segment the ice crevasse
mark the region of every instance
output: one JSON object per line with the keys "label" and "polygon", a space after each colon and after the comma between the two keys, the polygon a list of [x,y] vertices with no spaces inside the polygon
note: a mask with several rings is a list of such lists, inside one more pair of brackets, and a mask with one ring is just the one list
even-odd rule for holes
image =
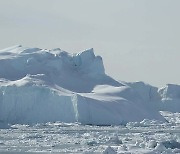
{"label": "ice crevasse", "polygon": [[96,56],[93,49],[89,49],[76,54],[71,54],[60,49],[59,48],[50,50],[35,48],[28,48],[20,46],[15,46],[6,49],[0,50],[0,122],[9,123],[18,123],[25,124],[51,122],[55,121],[68,122],[78,122],[83,124],[104,125],[117,125],[132,121],[141,121],[144,119],[154,119],[164,121],[164,119],[159,112],[161,110],[168,110],[178,112],[180,93],[180,87],[177,85],[168,85],[165,87],[160,89],[141,82],[130,83],[117,81],[105,74],[105,70],[101,56]]}

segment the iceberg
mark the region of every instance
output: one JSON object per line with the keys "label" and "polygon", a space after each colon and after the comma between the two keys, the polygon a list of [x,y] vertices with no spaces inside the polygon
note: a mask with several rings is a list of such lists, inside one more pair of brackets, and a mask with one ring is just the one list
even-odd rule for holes
{"label": "iceberg", "polygon": [[179,112],[180,108],[178,103],[180,99],[180,86],[176,85],[168,85],[167,87],[159,89],[142,82],[138,82],[130,83],[117,81],[106,74],[102,58],[95,55],[93,48],[85,50],[76,54],[71,54],[58,48],[49,50],[37,48],[29,48],[20,45],[1,50],[0,51],[0,123],[23,124],[27,124],[51,122],[60,121],[70,123],[77,122],[82,124],[97,125],[116,125],[125,124],[128,122],[140,121],[147,119],[165,121],[164,117],[158,112],[161,110],[167,110]]}

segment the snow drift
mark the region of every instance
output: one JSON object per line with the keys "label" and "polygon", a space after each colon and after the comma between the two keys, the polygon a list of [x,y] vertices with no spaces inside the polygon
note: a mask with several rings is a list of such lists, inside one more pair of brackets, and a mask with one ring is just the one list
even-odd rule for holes
{"label": "snow drift", "polygon": [[21,46],[17,46],[6,49],[0,51],[0,122],[9,123],[23,123],[27,124],[32,123],[38,123],[58,121],[65,122],[78,122],[83,124],[104,125],[116,125],[123,124],[130,121],[141,121],[144,119],[155,119],[165,121],[158,111],[162,110],[179,111],[180,109],[176,107],[179,106],[180,94],[180,86],[176,85],[169,85],[161,89],[145,84],[142,82],[131,83],[119,82],[106,75],[102,59],[101,57],[95,55],[93,49],[86,50],[77,54],[70,54],[58,48],[50,50],[35,48],[27,48]]}

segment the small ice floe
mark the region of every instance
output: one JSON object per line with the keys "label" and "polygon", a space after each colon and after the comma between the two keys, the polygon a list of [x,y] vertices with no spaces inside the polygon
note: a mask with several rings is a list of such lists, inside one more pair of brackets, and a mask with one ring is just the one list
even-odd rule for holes
{"label": "small ice floe", "polygon": [[162,143],[158,143],[155,149],[156,151],[161,152],[165,151],[166,149],[166,148]]}
{"label": "small ice floe", "polygon": [[170,140],[168,141],[163,141],[157,144],[156,148],[155,148],[154,152],[162,153],[166,154],[167,152],[167,154],[174,153],[179,153],[180,151],[180,143],[174,140]]}
{"label": "small ice floe", "polygon": [[117,154],[117,153],[112,147],[108,146],[103,153],[104,154]]}
{"label": "small ice floe", "polygon": [[124,145],[120,145],[118,148],[118,152],[121,151],[128,151],[128,150],[127,146],[123,144]]}
{"label": "small ice floe", "polygon": [[180,149],[180,143],[174,140],[169,140],[171,141],[166,141],[160,142],[168,149]]}
{"label": "small ice floe", "polygon": [[155,148],[157,146],[157,142],[155,140],[151,140],[147,143],[147,147],[153,149],[151,148]]}
{"label": "small ice floe", "polygon": [[122,139],[121,141],[117,135],[115,135],[111,137],[108,142],[109,143],[118,145],[119,144],[123,144],[122,141]]}

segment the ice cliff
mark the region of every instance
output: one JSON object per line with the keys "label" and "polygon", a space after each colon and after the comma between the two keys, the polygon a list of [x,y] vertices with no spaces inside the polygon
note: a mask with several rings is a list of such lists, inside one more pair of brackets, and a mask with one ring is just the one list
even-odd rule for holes
{"label": "ice cliff", "polygon": [[52,121],[71,122],[78,122],[83,124],[104,125],[116,125],[123,124],[130,121],[141,121],[144,119],[155,119],[165,121],[158,111],[162,110],[166,110],[179,112],[180,108],[179,102],[180,98],[180,86],[176,85],[168,85],[165,87],[160,89],[141,82],[129,83],[117,81],[105,74],[103,62],[101,57],[95,55],[93,49],[89,49],[76,54],[71,54],[61,50],[60,48],[50,50],[35,48],[28,48],[20,46],[0,50],[0,122],[9,123],[21,123],[25,124],[34,123],[40,123]]}

